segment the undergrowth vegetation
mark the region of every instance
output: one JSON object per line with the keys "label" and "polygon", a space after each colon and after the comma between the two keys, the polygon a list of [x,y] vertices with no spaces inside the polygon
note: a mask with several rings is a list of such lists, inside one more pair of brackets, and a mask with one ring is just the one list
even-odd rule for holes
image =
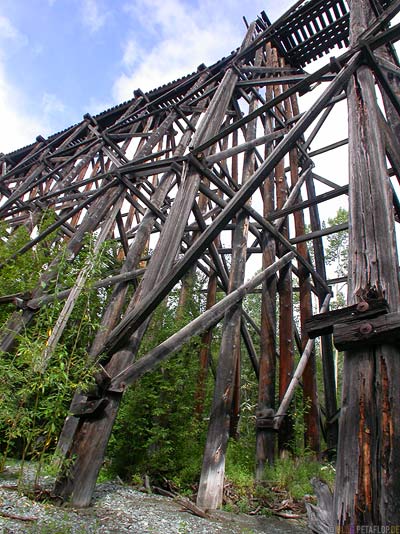
{"label": "undergrowth vegetation", "polygon": [[[100,322],[110,289],[94,289],[93,282],[106,277],[118,266],[116,244],[106,241],[99,254],[93,255],[94,239],[88,239],[74,261],[70,261],[62,239],[49,239],[50,244],[42,242],[27,252],[8,261],[0,282],[0,295],[16,295],[23,301],[27,295],[38,287],[55,296],[53,300],[35,312],[35,319],[18,336],[15,349],[2,355],[0,362],[0,471],[8,456],[48,465],[56,449],[57,440],[74,391],[89,388],[93,381],[93,364],[87,358],[88,351]],[[119,476],[124,481],[140,486],[148,479],[152,487],[159,486],[190,495],[196,492],[201,469],[222,329],[219,325],[214,328],[208,356],[208,368],[204,386],[200,388],[199,352],[203,347],[202,336],[195,337],[156,369],[146,374],[125,393],[109,445],[101,479]],[[226,461],[226,481],[224,499],[226,509],[269,513],[284,500],[295,503],[312,493],[310,478],[318,477],[333,485],[335,471],[331,464],[317,461],[304,442],[304,417],[308,409],[300,388],[290,408],[293,432],[284,457],[277,460],[275,465],[266,467],[264,480],[256,484],[254,480],[255,446],[255,416],[259,386],[244,347],[242,351],[240,421],[237,434],[230,440]],[[154,313],[140,348],[139,359],[201,313],[205,306],[204,280],[194,275],[183,300],[179,289],[174,290]],[[56,298],[59,293],[73,286],[78,273],[87,268],[86,282],[55,351],[45,366],[43,356],[64,300]],[[0,226],[0,261],[4,262],[28,242],[28,233],[21,227],[11,236]],[[16,311],[12,303],[0,306],[0,319],[4,330],[14,314],[30,313],[30,309]],[[246,310],[258,323],[260,315],[260,294],[248,296],[245,304]],[[44,217],[39,226],[40,232],[53,222],[49,215]],[[342,261],[342,242],[334,242]],[[254,335],[254,347],[259,351],[259,336]]]}
{"label": "undergrowth vegetation", "polygon": [[[44,241],[32,250],[8,262],[1,288],[2,294],[19,295],[26,297],[40,296],[40,290],[46,288],[47,292],[54,295],[53,301],[35,311],[35,319],[17,335],[14,351],[3,353],[0,362],[0,469],[8,456],[31,460],[46,460],[47,455],[52,455],[73,394],[77,388],[86,389],[93,381],[93,369],[87,357],[87,351],[99,323],[107,295],[105,290],[98,291],[92,288],[93,281],[106,276],[115,263],[115,252],[110,244],[106,244],[101,252],[93,260],[93,240],[87,239],[74,262],[69,263],[64,242],[56,240],[51,247]],[[71,287],[81,269],[89,264],[90,268],[86,283],[60,340],[48,361],[45,357],[47,344],[64,302],[57,298],[58,293]],[[10,237],[2,227],[0,239],[0,253],[3,261],[28,241],[28,233],[22,227]],[[30,309],[14,312],[12,305],[0,306],[3,333],[16,317],[31,313]],[[53,222],[51,217],[44,217],[39,227],[40,232]]]}

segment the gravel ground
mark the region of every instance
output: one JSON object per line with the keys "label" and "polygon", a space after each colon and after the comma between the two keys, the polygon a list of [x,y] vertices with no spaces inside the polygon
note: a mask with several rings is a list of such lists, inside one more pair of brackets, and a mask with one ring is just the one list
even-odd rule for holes
{"label": "gravel ground", "polygon": [[[18,493],[15,488],[16,482],[16,469],[8,466],[0,475],[0,534],[29,533],[52,534],[109,534],[113,533],[156,534],[298,534],[309,531],[299,521],[287,520],[221,512],[214,513],[211,519],[204,519],[193,515],[182,509],[181,505],[170,498],[141,492],[117,482],[108,482],[97,485],[92,506],[87,509],[77,509],[56,506],[50,502],[36,502]],[[53,481],[50,477],[41,477],[39,486],[50,488]],[[29,483],[33,475],[28,469],[25,473],[25,481]],[[20,519],[13,519],[5,515],[17,515]]]}

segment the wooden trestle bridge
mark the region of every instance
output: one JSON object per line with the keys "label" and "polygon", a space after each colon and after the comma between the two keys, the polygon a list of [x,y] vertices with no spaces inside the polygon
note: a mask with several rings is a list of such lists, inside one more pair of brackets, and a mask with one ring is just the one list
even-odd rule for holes
{"label": "wooden trestle bridge", "polygon": [[[256,477],[261,478],[265,464],[273,460],[276,436],[285,440],[285,414],[299,380],[311,405],[307,418],[307,439],[312,450],[319,450],[319,418],[312,337],[320,336],[325,395],[323,401],[327,447],[337,451],[337,483],[331,511],[332,525],[400,525],[400,383],[398,262],[393,227],[400,214],[395,182],[400,180],[400,68],[393,44],[400,38],[400,26],[391,21],[400,10],[400,0],[300,0],[273,24],[264,12],[248,26],[241,46],[224,59],[147,93],[136,89],[133,99],[93,117],[87,114],[80,123],[46,139],[39,136],[33,144],[1,157],[0,212],[11,233],[22,224],[31,233],[31,241],[14,255],[23,254],[51,235],[65,241],[70,263],[78,255],[88,234],[96,236],[95,254],[110,236],[120,242],[121,272],[106,282],[114,284],[100,327],[89,350],[89,359],[98,362],[98,396],[94,400],[76,392],[59,441],[59,450],[70,461],[67,474],[59,477],[55,490],[78,506],[88,506],[124,390],[195,335],[207,335],[217,322],[224,320],[208,434],[197,502],[200,508],[215,509],[221,504],[226,450],[239,387],[241,342],[259,380],[259,397],[256,418]],[[195,268],[208,275],[207,311],[139,360],[134,359],[154,309]],[[319,210],[321,203],[347,194],[349,202],[349,235],[348,308],[329,313],[330,285],[325,268],[323,236],[345,229],[346,225],[322,228]],[[331,111],[347,98],[349,138],[318,150],[318,154],[349,144],[349,182],[343,186],[316,173],[311,149]],[[17,309],[0,337],[1,351],[12,352],[18,341],[18,334],[34,320],[38,309],[54,298],[47,290],[57,271],[57,259],[42,273],[39,285],[30,295],[15,299]],[[49,338],[42,362],[44,367],[51,358],[85,282],[88,270],[83,267],[73,287],[61,295],[66,301]],[[255,349],[249,332],[254,326],[241,308],[241,298],[258,286],[263,286],[259,353]],[[338,424],[332,336],[338,347],[345,351],[341,413]],[[262,271],[248,281],[245,268],[257,252],[262,256]],[[54,210],[56,222],[40,233],[37,224],[44,210]],[[300,334],[293,319],[293,283],[300,292]],[[298,97],[318,93],[309,109],[300,112]],[[312,319],[312,297],[318,300],[321,316]],[[298,369],[294,367],[294,349],[296,342],[302,355]],[[201,350],[200,364],[207,367],[207,350]],[[217,287],[227,295],[215,305]],[[315,69],[308,65],[330,53]],[[143,264],[151,240],[153,252]],[[231,247],[225,246],[229,231]],[[224,259],[231,253],[230,266]]]}

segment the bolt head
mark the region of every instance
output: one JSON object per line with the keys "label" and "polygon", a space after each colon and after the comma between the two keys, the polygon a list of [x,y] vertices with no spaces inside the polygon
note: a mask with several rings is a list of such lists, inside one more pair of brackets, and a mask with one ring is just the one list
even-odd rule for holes
{"label": "bolt head", "polygon": [[373,330],[373,326],[369,323],[363,323],[359,328],[359,330],[360,334],[365,335],[366,335],[370,334]]}
{"label": "bolt head", "polygon": [[356,308],[358,312],[364,312],[368,310],[369,308],[369,304],[367,302],[363,301],[357,304],[357,308]]}

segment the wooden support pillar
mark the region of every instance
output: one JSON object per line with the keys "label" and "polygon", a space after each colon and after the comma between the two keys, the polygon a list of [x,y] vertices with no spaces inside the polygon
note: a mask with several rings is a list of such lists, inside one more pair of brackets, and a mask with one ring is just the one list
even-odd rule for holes
{"label": "wooden support pillar", "polygon": [[[291,380],[294,368],[293,313],[292,272],[290,265],[280,272],[278,285],[279,301],[279,317],[278,321],[279,329],[279,400],[281,401]],[[283,207],[287,199],[288,186],[285,174],[285,164],[283,158],[277,166],[275,170],[277,205],[278,210]],[[289,418],[285,418],[280,427],[278,437],[278,443],[280,454],[288,449],[290,441],[293,439],[293,423]],[[281,228],[281,234],[287,239],[289,235],[288,225],[287,221],[284,221]],[[275,96],[281,94],[284,90],[282,86],[275,86]],[[279,60],[275,58],[274,66],[279,67]],[[285,111],[289,102],[285,100]]]}
{"label": "wooden support pillar", "polygon": [[[201,341],[201,347],[199,355],[199,371],[197,380],[195,409],[196,413],[199,417],[204,413],[204,404],[206,393],[206,382],[211,354],[212,327],[202,334]],[[213,272],[208,281],[206,306],[206,310],[210,309],[216,302],[217,282],[217,275]]]}
{"label": "wooden support pillar", "polygon": [[239,426],[240,412],[241,390],[240,392],[241,384],[241,347],[239,342],[235,349],[235,356],[234,354],[235,362],[234,381],[232,402],[230,420],[229,437],[237,440],[239,437]]}
{"label": "wooden support pillar", "polygon": [[[234,439],[238,439],[239,433],[240,406],[241,392],[241,343],[239,342],[234,348],[234,353],[235,367],[233,384],[232,399],[230,418],[229,437]],[[238,164],[237,157],[236,155],[232,161],[232,179],[233,183],[238,184]],[[238,142],[238,133],[236,130],[232,136],[232,147],[236,147]],[[246,260],[245,251],[243,250],[241,259],[236,255],[235,262]],[[232,249],[234,246],[235,235],[233,231],[232,238]],[[242,317],[240,317],[239,328],[243,328]],[[243,272],[243,276],[239,282],[241,284],[244,280],[244,270]],[[226,150],[227,146],[222,145],[222,150]],[[251,136],[247,131],[246,139]],[[223,140],[228,142],[228,136]],[[255,131],[250,132],[255,135]]]}
{"label": "wooden support pillar", "polygon": [[[266,463],[270,464],[274,463],[276,434],[273,429],[257,424],[257,420],[273,412],[275,404],[276,354],[276,317],[275,313],[276,305],[276,279],[265,281],[262,288],[261,303],[261,322],[258,399],[256,417],[256,468],[255,475],[258,482],[264,478],[264,470]],[[275,207],[275,190],[274,175],[272,172],[267,178],[262,186],[263,208],[263,217],[268,217]],[[262,234],[262,264],[263,270],[275,261],[276,248],[275,240],[265,229]],[[272,47],[268,42],[266,46],[266,67],[273,67]],[[273,124],[269,114],[266,118],[265,132],[266,136],[273,131]],[[271,85],[266,87],[266,100],[269,101],[274,97]],[[271,152],[273,147],[267,146],[265,150],[266,158]]]}
{"label": "wooden support pillar", "polygon": [[[325,425],[327,450],[329,457],[336,457],[337,442],[338,438],[337,397],[333,344],[331,334],[321,336],[321,346],[320,346],[323,368],[323,376],[326,419]],[[313,239],[313,245],[316,268],[317,272],[326,280],[325,258],[322,238]],[[310,219],[312,231],[319,231],[321,226],[318,207],[315,205],[310,207]],[[308,196],[310,200],[314,199],[316,195],[315,190],[315,186],[311,175],[306,181]],[[322,306],[325,292],[320,286],[317,287],[319,303]]]}
{"label": "wooden support pillar", "polygon": [[[309,406],[304,415],[305,429],[305,446],[309,448],[318,455],[320,448],[319,421],[315,351],[312,350],[303,374],[303,398],[304,406]],[[300,308],[301,340],[302,350],[304,350],[308,341],[308,337],[304,330],[304,325],[308,318],[312,316],[312,307],[310,283],[310,274],[300,262],[298,265],[298,274],[300,294]],[[299,180],[299,159],[296,147],[289,152],[290,166],[291,184],[293,188]],[[295,211],[294,217],[296,236],[304,235],[306,233],[305,228],[304,215],[302,211]],[[289,119],[299,114],[299,109],[296,95],[292,95],[290,103],[287,107],[287,118]],[[308,251],[306,242],[297,243],[297,249],[299,253],[303,258],[308,259]]]}
{"label": "wooden support pillar", "polygon": [[[346,351],[344,359],[342,405],[340,420],[336,484],[334,499],[334,523],[339,526],[382,526],[400,524],[400,394],[400,355],[398,345],[387,343]],[[349,119],[350,183],[349,191],[350,211],[350,251],[348,300],[351,304],[373,296],[387,298],[391,312],[399,312],[398,263],[394,238],[394,225],[391,192],[386,167],[384,142],[379,126],[379,112],[375,91],[375,81],[368,66],[362,65],[352,76],[347,87]],[[350,32],[351,44],[355,45],[360,36],[374,18],[369,0],[351,0]]]}
{"label": "wooden support pillar", "polygon": [[[224,318],[222,338],[217,369],[216,381],[201,475],[197,499],[197,505],[204,509],[218,509],[222,504],[225,467],[225,459],[231,423],[230,419],[231,413],[234,387],[238,385],[235,373],[239,366],[240,348],[241,306],[239,305],[226,313]],[[244,280],[247,252],[247,244],[249,221],[247,213],[242,209],[237,214],[235,227],[232,240],[232,247],[233,251],[229,282],[228,292],[232,292],[240,286]],[[255,161],[254,152],[250,150],[244,154],[243,171],[243,185],[252,175],[255,168]],[[249,141],[256,138],[256,120],[252,120],[247,126],[245,140]],[[257,106],[257,101],[253,96],[249,105],[249,113],[255,110]],[[255,63],[260,64],[262,56],[262,50],[257,50]]]}

